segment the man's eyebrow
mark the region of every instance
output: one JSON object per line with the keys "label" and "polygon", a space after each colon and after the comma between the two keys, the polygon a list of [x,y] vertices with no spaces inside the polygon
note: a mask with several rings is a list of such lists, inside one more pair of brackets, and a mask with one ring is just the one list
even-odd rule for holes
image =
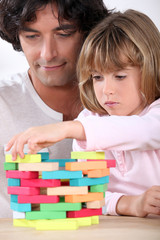
{"label": "man's eyebrow", "polygon": [[[62,25],[58,26],[57,27],[52,29],[53,31],[68,30],[76,30],[76,29],[75,25],[69,24],[60,24]],[[39,31],[35,29],[25,26],[21,29],[21,30],[25,32],[31,32],[38,33]]]}

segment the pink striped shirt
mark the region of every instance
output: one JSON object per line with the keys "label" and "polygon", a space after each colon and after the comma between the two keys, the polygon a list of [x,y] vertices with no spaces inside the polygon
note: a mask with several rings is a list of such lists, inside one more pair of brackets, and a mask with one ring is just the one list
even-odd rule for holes
{"label": "pink striped shirt", "polygon": [[84,128],[87,141],[73,141],[73,151],[90,151],[101,150],[105,151],[106,159],[116,159],[116,168],[110,168],[110,178],[105,200],[105,210],[104,214],[116,215],[116,205],[119,198],[123,195],[138,195],[144,192],[150,187],[154,185],[160,185],[160,98],[148,106],[139,115],[127,116],[107,116],[109,115],[101,116],[85,109],[81,112],[76,120],[79,120],[82,124]]}

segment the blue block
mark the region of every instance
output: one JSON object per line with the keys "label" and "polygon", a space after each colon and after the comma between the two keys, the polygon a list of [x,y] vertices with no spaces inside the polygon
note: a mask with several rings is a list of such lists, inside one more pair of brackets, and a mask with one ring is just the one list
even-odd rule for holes
{"label": "blue block", "polygon": [[70,186],[88,186],[102,184],[109,183],[109,176],[104,176],[106,177],[96,178],[88,178],[86,177],[78,179],[71,179],[70,182]]}
{"label": "blue block", "polygon": [[29,203],[24,203],[26,204],[12,202],[10,204],[10,208],[15,211],[22,212],[30,212],[31,210],[31,204]]}
{"label": "blue block", "polygon": [[13,202],[18,203],[18,195],[12,195],[11,193],[10,197],[10,201]]}
{"label": "blue block", "polygon": [[49,152],[40,152],[36,154],[41,154],[41,161],[44,161],[49,159]]}
{"label": "blue block", "polygon": [[65,163],[68,162],[75,162],[78,160],[74,159],[46,159],[48,160],[44,159],[46,160],[42,160],[42,162],[58,162],[59,163],[59,167],[65,167]]}
{"label": "blue block", "polygon": [[20,179],[8,178],[8,186],[20,186]]}
{"label": "blue block", "polygon": [[82,176],[82,171],[70,171],[64,170],[61,170],[57,171],[42,171],[42,179],[69,179],[82,178],[83,174]]}

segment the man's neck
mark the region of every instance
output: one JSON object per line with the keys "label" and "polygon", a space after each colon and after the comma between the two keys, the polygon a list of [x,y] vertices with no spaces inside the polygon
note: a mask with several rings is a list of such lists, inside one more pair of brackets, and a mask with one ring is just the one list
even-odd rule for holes
{"label": "man's neck", "polygon": [[72,120],[76,118],[82,109],[82,105],[80,101],[79,92],[78,83],[71,86],[52,87],[48,87],[44,86],[41,82],[36,83],[38,82],[32,83],[36,91],[45,104],[47,105],[54,110],[63,114],[63,119],[64,121],[68,120]]}

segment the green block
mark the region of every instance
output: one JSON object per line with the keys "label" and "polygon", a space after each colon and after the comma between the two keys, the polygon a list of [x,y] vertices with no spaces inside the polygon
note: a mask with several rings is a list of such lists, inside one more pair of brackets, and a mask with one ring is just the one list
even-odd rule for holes
{"label": "green block", "polygon": [[64,211],[60,212],[60,211],[55,212],[57,211],[32,211],[30,212],[26,212],[26,219],[30,220],[45,219],[65,219],[66,217],[66,212]]}
{"label": "green block", "polygon": [[12,159],[12,155],[10,154],[6,154],[5,157],[6,162],[15,163],[32,163],[41,162],[41,154],[29,154],[25,155],[25,157],[23,159],[18,156],[17,157],[17,158],[14,162]]}
{"label": "green block", "polygon": [[4,170],[18,170],[18,163],[13,163],[15,162],[9,163],[11,162],[5,162],[4,165]]}
{"label": "green block", "polygon": [[105,153],[103,152],[98,152],[92,151],[94,152],[90,151],[92,152],[71,152],[71,159],[98,159],[96,160],[101,159],[105,159]]}
{"label": "green block", "polygon": [[82,204],[80,203],[67,203],[63,202],[65,203],[61,202],[63,203],[49,203],[45,204],[45,203],[40,204],[40,211],[57,211],[55,212],[60,211],[77,211],[81,210],[82,206]]}
{"label": "green block", "polygon": [[104,184],[94,185],[90,186],[90,192],[103,192],[107,191],[108,187],[108,184],[106,183]]}

